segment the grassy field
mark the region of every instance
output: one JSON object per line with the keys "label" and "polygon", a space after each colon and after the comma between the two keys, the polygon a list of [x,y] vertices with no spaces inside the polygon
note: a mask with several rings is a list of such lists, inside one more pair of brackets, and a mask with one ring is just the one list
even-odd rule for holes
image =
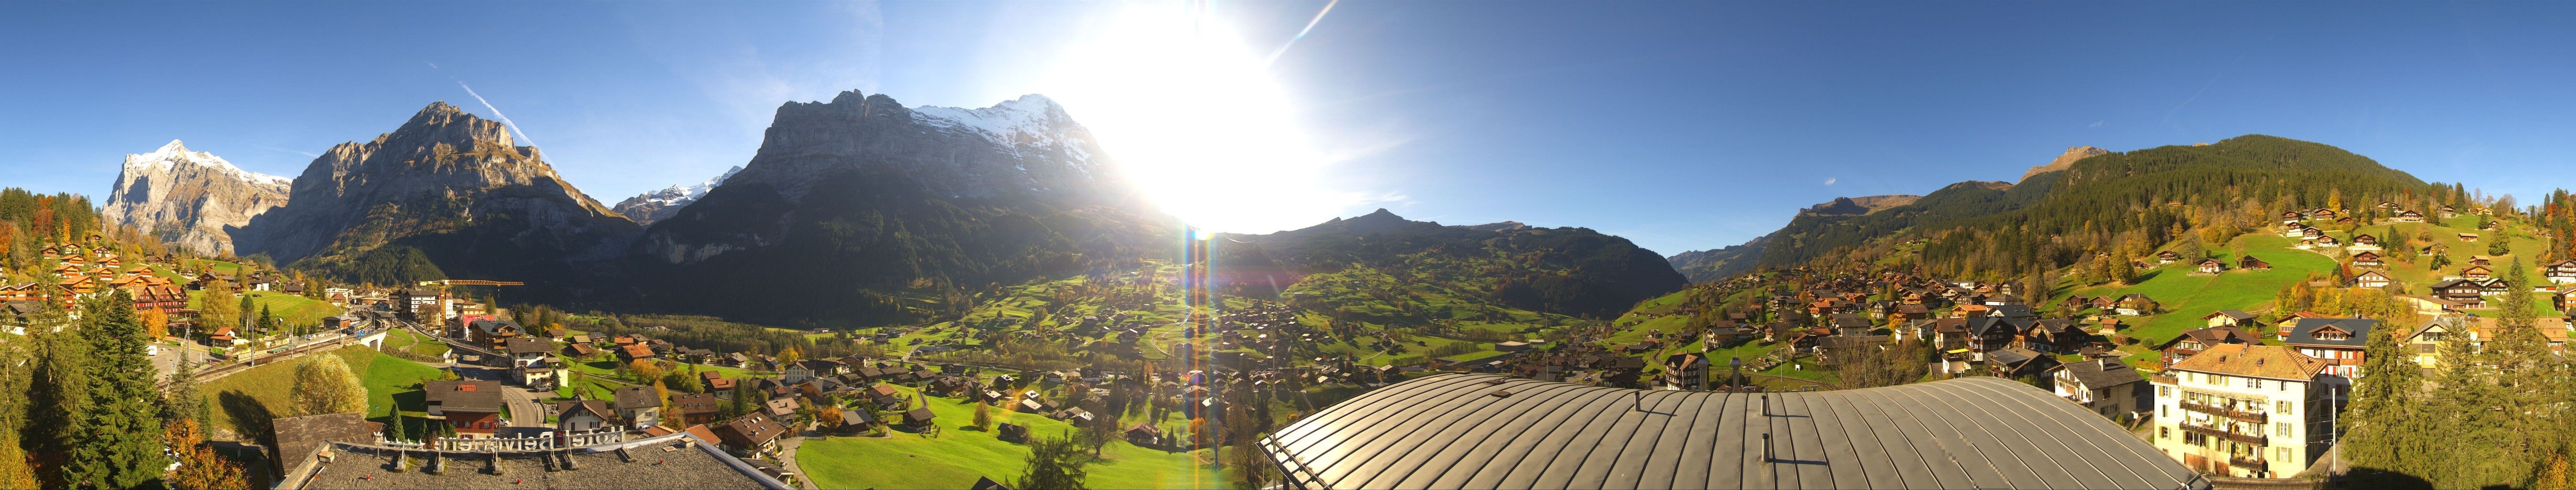
{"label": "grassy field", "polygon": [[[293,360],[255,367],[205,383],[201,388],[215,406],[212,428],[241,437],[251,436],[242,432],[245,426],[253,428],[264,427],[268,419],[290,415]],[[421,401],[413,385],[438,376],[440,372],[437,368],[397,358],[363,347],[353,346],[318,355],[336,355],[342,357],[367,387],[371,406],[368,416],[375,417],[386,416],[399,400],[407,412],[418,415]]]}
{"label": "grassy field", "polygon": [[[344,310],[327,302],[278,292],[251,291],[244,293],[252,297],[253,307],[244,315],[255,319],[261,307],[265,307],[288,326],[309,326],[321,324],[322,318],[341,314]],[[223,295],[219,293],[199,290],[190,292],[192,303],[201,304],[209,299],[208,295]],[[239,302],[238,296],[229,299],[213,298],[228,301]]]}
{"label": "grassy field", "polygon": [[[2167,313],[2143,318],[2144,324],[2134,324],[2126,333],[2149,345],[2174,337],[2183,331],[2203,325],[2201,317],[2216,311],[2228,309],[2261,311],[2279,290],[2306,278],[2310,271],[2329,271],[2337,265],[2333,258],[2291,247],[2295,241],[2275,234],[2254,233],[2234,239],[2244,245],[2248,253],[2271,264],[2272,269],[2260,271],[2232,269],[2216,275],[2194,275],[2192,265],[2180,262],[2160,266],[2142,273],[2150,277],[2136,285],[2123,286],[2116,283],[2075,289],[2072,293],[2086,296],[2143,294],[2159,303]],[[2233,265],[2236,257],[2220,248],[2220,259]]]}
{"label": "grassy field", "polygon": [[[990,477],[1003,482],[1016,477],[1025,465],[1026,446],[998,440],[992,433],[962,429],[972,419],[973,405],[955,399],[928,397],[928,404],[936,415],[943,434],[935,439],[896,430],[890,439],[842,437],[806,440],[797,454],[801,468],[819,488],[960,488],[973,484],[978,477]],[[1110,443],[1103,451],[1104,460],[1085,467],[1091,488],[1220,488],[1225,486],[1219,472],[1196,462],[1198,458],[1213,458],[1212,449],[1180,454],[1144,448],[1121,441]],[[1048,436],[1074,430],[1070,424],[1030,414],[994,410],[994,421],[1029,426],[1033,435]],[[915,390],[902,388],[909,395]]]}
{"label": "grassy field", "polygon": [[401,350],[424,356],[436,357],[443,355],[452,349],[443,342],[436,339],[417,335],[407,330],[399,329],[389,330],[383,347],[389,350]]}

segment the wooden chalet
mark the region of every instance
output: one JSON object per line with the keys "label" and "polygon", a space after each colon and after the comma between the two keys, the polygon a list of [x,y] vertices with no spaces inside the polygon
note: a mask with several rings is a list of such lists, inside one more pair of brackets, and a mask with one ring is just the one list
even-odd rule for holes
{"label": "wooden chalet", "polygon": [[2249,254],[2237,258],[2237,268],[2247,270],[2268,270],[2271,266],[2266,262]]}

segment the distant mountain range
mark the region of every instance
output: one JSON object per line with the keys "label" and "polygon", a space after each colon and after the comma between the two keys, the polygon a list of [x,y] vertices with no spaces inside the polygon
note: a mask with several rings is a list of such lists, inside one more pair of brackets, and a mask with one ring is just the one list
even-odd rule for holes
{"label": "distant mountain range", "polygon": [[[208,252],[264,256],[329,278],[389,285],[443,278],[518,280],[530,285],[496,291],[507,299],[589,305],[626,311],[707,314],[780,325],[871,325],[915,321],[989,288],[1045,277],[1145,266],[1146,259],[1171,258],[1177,223],[1144,200],[1085,128],[1051,100],[1034,94],[984,108],[908,107],[887,96],[851,91],[824,102],[790,102],[780,106],[759,150],[744,164],[699,184],[672,186],[604,207],[560,177],[535,147],[516,145],[506,128],[442,102],[430,104],[389,133],[332,147],[293,179],[259,176],[177,146],[129,158],[108,209],[126,225],[169,230],[171,239]],[[1454,283],[1485,302],[1532,310],[1577,315],[1614,315],[1635,302],[1682,287],[1685,279],[1653,254],[1617,237],[1579,228],[1535,228],[1512,222],[1460,227],[1410,221],[1383,211],[1269,235],[1230,235],[1257,244],[1225,247],[1229,270],[1270,274],[1257,288],[1275,294],[1304,274],[1356,266],[1396,268]],[[1903,196],[1832,202],[1862,208],[1891,205]]]}

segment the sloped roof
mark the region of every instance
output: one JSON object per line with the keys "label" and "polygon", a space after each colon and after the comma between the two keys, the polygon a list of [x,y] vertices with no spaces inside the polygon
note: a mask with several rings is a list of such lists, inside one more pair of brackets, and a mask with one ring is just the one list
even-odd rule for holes
{"label": "sloped roof", "polygon": [[2087,389],[2099,389],[2144,381],[2143,376],[2134,368],[2115,359],[2101,358],[2093,361],[2064,364],[2057,368],[2066,371]]}
{"label": "sloped roof", "polygon": [[[2283,339],[2285,343],[2293,345],[2314,345],[2348,347],[2364,347],[2367,342],[2367,336],[2374,327],[2378,325],[2379,320],[2359,318],[2300,318],[2293,323],[2291,334]],[[2328,327],[2332,327],[2352,334],[2344,339],[2319,339],[2313,335],[2316,330]]]}
{"label": "sloped roof", "polygon": [[2007,380],[1978,377],[1869,389],[1792,393],[1743,393],[1620,389],[1475,374],[1441,374],[1390,385],[1329,407],[1258,442],[1297,488],[2209,488],[2211,483],[2099,416],[2030,386]]}
{"label": "sloped roof", "polygon": [[2208,347],[2201,352],[2172,365],[2167,369],[2238,376],[2303,381],[2313,380],[2326,367],[2326,361],[2298,353],[2286,347],[2248,344],[2223,344]]}

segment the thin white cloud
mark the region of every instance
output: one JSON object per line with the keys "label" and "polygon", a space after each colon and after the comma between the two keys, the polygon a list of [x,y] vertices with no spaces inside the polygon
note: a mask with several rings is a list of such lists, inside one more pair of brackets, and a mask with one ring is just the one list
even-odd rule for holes
{"label": "thin white cloud", "polygon": [[302,155],[308,157],[317,158],[321,155],[317,153],[267,146],[254,144],[253,147],[275,151]]}
{"label": "thin white cloud", "polygon": [[530,137],[514,122],[460,79],[456,79],[460,86],[493,113],[494,117],[500,121],[518,135],[519,140],[526,146],[537,146],[536,142]]}
{"label": "thin white cloud", "polygon": [[1830,177],[1824,180],[1823,185],[1828,186],[1832,186],[1838,182],[1838,178],[1832,178]]}
{"label": "thin white cloud", "polygon": [[2107,121],[2105,120],[2097,120],[2097,121],[2088,125],[2088,128],[2098,128],[2103,126]]}
{"label": "thin white cloud", "polygon": [[439,69],[439,66],[432,62],[424,61],[424,63],[434,69]]}

